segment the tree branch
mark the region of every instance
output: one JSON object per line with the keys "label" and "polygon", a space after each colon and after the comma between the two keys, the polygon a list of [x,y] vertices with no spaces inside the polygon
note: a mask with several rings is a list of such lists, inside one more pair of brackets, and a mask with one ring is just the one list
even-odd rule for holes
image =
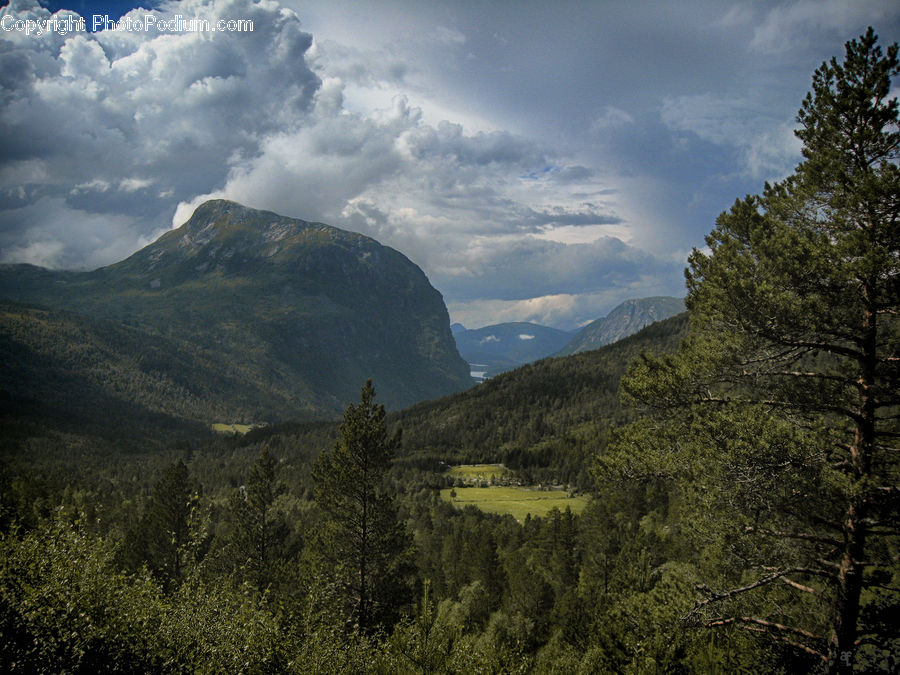
{"label": "tree branch", "polygon": [[857,360],[863,358],[863,354],[860,351],[849,348],[831,344],[800,340],[793,340],[780,335],[774,334],[764,331],[758,330],[753,333],[773,342],[787,346],[798,348],[806,348],[812,350],[825,352],[843,356]]}
{"label": "tree branch", "polygon": [[772,377],[776,376],[781,377],[810,378],[832,381],[838,382],[847,386],[853,386],[858,388],[860,386],[858,382],[849,378],[836,375],[831,375],[823,373],[798,371],[748,371],[744,370],[738,377]]}
{"label": "tree branch", "polygon": [[841,568],[840,564],[820,558],[815,561],[826,567],[830,567],[835,569],[839,571]]}
{"label": "tree branch", "polygon": [[753,532],[772,536],[810,541],[829,544],[838,547],[842,546],[842,542],[830,537],[805,533],[796,533],[770,530],[761,528],[757,528],[753,526],[746,526],[744,532]]}
{"label": "tree branch", "polygon": [[794,581],[785,576],[780,577],[780,581],[796,589],[816,596],[820,595],[820,591],[816,589],[809,586],[804,585]]}
{"label": "tree branch", "polygon": [[786,570],[780,570],[749,585],[720,593],[714,594],[710,597],[697,603],[681,620],[686,620],[703,607],[717,601],[735,596],[754,589],[768,584],[778,579],[789,572]]}
{"label": "tree branch", "polygon": [[809,631],[753,617],[730,617],[714,619],[707,622],[703,626],[710,628],[718,626],[748,624],[740,627],[759,632],[764,632],[813,655],[827,661],[826,655],[820,651],[808,645],[785,638],[782,633],[795,635],[819,642],[824,642],[824,638]]}
{"label": "tree branch", "polygon": [[740,365],[745,367],[749,365],[761,363],[781,362],[789,358],[794,361],[801,359],[805,355],[810,353],[811,349],[805,349],[799,352],[795,347],[790,347],[780,352],[762,356],[758,358],[744,360],[740,362]]}
{"label": "tree branch", "polygon": [[713,403],[725,405],[731,404],[754,405],[767,405],[773,407],[789,409],[806,412],[821,412],[826,411],[836,413],[849,418],[856,423],[863,423],[862,417],[859,413],[837,406],[826,405],[816,406],[809,406],[796,403],[771,399],[765,400],[744,400],[713,396],[709,393],[705,396],[700,396],[700,403]]}
{"label": "tree branch", "polygon": [[[821,577],[830,582],[835,582],[836,579],[834,574],[825,570],[812,568],[798,567],[794,567],[784,570],[778,570],[785,574],[801,574]],[[777,568],[765,567],[761,567],[765,571],[772,571],[777,570]]]}

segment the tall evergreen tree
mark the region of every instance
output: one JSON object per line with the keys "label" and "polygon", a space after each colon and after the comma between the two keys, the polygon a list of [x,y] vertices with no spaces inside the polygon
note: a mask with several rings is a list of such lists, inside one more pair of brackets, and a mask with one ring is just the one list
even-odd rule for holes
{"label": "tall evergreen tree", "polygon": [[766,634],[823,663],[827,672],[882,667],[900,645],[884,628],[900,606],[898,558],[900,451],[900,192],[898,102],[890,96],[892,79],[900,70],[896,43],[883,53],[872,30],[847,43],[843,63],[833,59],[818,68],[798,116],[804,159],[792,176],[736,203],[707,238],[709,252],[693,251],[687,273],[691,332],[677,356],[641,360],[624,385],[630,395],[668,415],[665,426],[648,420],[626,431],[600,469],[614,467],[619,475],[675,478],[683,508],[693,508],[692,528],[717,537],[715,557],[720,570],[730,567],[740,573],[721,573],[688,615],[709,627],[735,626]]}
{"label": "tall evergreen tree", "polygon": [[250,580],[259,590],[263,590],[275,580],[277,562],[282,556],[289,530],[284,514],[276,510],[275,501],[285,490],[285,486],[278,481],[278,463],[265,448],[251,470],[247,482],[237,490],[230,500],[229,508],[234,519],[234,528],[230,542],[234,561],[244,576]]}
{"label": "tall evergreen tree", "polygon": [[173,588],[183,581],[190,561],[198,556],[204,537],[200,504],[200,489],[183,461],[179,460],[168,467],[156,484],[146,513],[141,524],[142,535],[145,543],[146,559],[152,571],[163,580],[167,588]]}
{"label": "tall evergreen tree", "polygon": [[399,612],[411,601],[411,541],[398,517],[393,499],[386,489],[385,477],[400,438],[388,438],[383,405],[374,403],[375,389],[369,380],[361,391],[361,403],[347,407],[340,429],[340,437],[333,450],[320,455],[313,468],[315,500],[327,517],[327,526],[323,535],[324,553],[336,572],[353,621],[363,632],[389,626],[399,618]]}

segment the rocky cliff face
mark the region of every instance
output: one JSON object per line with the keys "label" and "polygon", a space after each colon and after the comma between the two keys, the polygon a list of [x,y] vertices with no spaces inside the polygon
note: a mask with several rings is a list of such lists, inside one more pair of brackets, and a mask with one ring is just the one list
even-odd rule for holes
{"label": "rocky cliff face", "polygon": [[467,366],[454,347],[446,306],[421,269],[400,253],[362,235],[250,208],[218,199],[202,204],[187,222],[120,263],[86,273],[52,272],[29,266],[7,266],[0,270],[0,297],[78,313],[83,316],[122,323],[140,331],[191,346],[207,362],[219,363],[224,376],[270,392],[265,404],[275,409],[258,411],[259,417],[281,419],[302,415],[332,416],[358,397],[360,386],[371,377],[383,402],[393,409],[462,389],[470,384]]}

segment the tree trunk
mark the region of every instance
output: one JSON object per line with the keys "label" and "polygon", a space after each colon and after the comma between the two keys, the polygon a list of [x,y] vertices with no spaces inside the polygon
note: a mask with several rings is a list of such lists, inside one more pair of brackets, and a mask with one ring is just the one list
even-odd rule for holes
{"label": "tree trunk", "polygon": [[367,579],[368,549],[368,495],[363,498],[362,510],[361,533],[360,559],[359,564],[359,578],[360,586],[359,591],[358,624],[363,633],[368,628],[369,618]]}
{"label": "tree trunk", "polygon": [[863,570],[862,564],[865,540],[865,525],[861,522],[864,517],[855,503],[850,504],[845,525],[845,535],[846,541],[839,573],[839,584],[834,625],[828,649],[826,673],[833,674],[852,669],[857,637],[857,623],[859,615]]}
{"label": "tree trunk", "polygon": [[868,504],[867,492],[872,453],[875,445],[875,402],[873,394],[877,361],[877,314],[871,306],[872,285],[865,283],[864,292],[868,307],[863,318],[861,373],[859,380],[860,401],[854,443],[851,449],[851,460],[854,482],[850,496],[844,524],[844,548],[840,564],[838,594],[833,630],[829,643],[826,672],[830,674],[852,670],[855,652],[865,557],[866,523]]}

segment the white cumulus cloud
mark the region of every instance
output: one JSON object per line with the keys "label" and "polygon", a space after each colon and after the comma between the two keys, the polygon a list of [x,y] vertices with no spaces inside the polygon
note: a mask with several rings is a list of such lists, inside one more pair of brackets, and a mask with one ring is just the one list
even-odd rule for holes
{"label": "white cumulus cloud", "polygon": [[[254,21],[253,33],[167,33],[140,31],[27,35],[6,30],[0,38],[0,72],[4,73],[0,127],[0,255],[5,259],[21,258],[35,234],[27,233],[15,209],[28,206],[58,215],[57,223],[43,223],[41,237],[54,243],[56,265],[80,267],[98,262],[110,263],[129,248],[126,244],[103,248],[112,259],[104,259],[94,245],[96,234],[111,219],[132,224],[115,241],[131,236],[132,250],[140,235],[156,228],[176,204],[222,183],[238,158],[259,155],[262,141],[272,132],[302,125],[310,112],[320,81],[303,60],[313,38],[301,29],[299,16],[271,1],[231,0],[184,0],[165,4],[151,13],[163,19],[177,14],[203,18],[239,18]],[[33,0],[16,0],[2,11],[16,18],[49,19],[50,13]],[[143,17],[148,12],[135,9],[126,16]],[[52,208],[38,205],[52,199]]]}

